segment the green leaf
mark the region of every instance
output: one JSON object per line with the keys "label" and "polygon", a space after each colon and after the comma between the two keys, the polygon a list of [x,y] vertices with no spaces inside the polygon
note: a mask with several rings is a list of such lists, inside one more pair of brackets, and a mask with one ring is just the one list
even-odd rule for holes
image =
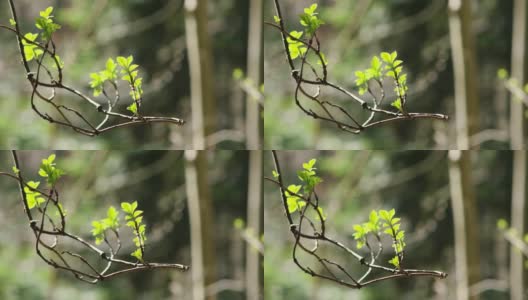
{"label": "green leaf", "polygon": [[275,179],[278,179],[279,177],[279,175],[277,171],[275,169],[274,171],[273,169],[272,174]]}
{"label": "green leaf", "polygon": [[380,55],[383,61],[387,63],[387,64],[391,64],[391,54],[390,54],[387,52],[382,52]]}
{"label": "green leaf", "polygon": [[26,187],[24,187],[24,192],[26,195],[26,199],[29,210],[30,209],[34,208],[35,206],[39,207],[40,205],[41,204],[45,202],[45,200],[38,191],[33,190],[38,188],[41,182],[29,181]]}
{"label": "green leaf", "polygon": [[128,106],[127,107],[126,109],[130,111],[135,115],[138,115],[137,104],[134,102]]}
{"label": "green leaf", "polygon": [[305,8],[304,11],[307,14],[312,15],[314,14],[316,9],[317,9],[318,5],[314,3],[315,4],[312,4],[309,8]]}
{"label": "green leaf", "polygon": [[274,15],[274,19],[275,23],[280,23],[281,20],[278,16]]}
{"label": "green leaf", "polygon": [[[24,36],[24,38],[30,41],[34,42],[38,36],[38,34],[28,33],[27,32]],[[27,43],[27,41],[23,39],[23,44],[26,43]]]}
{"label": "green leaf", "polygon": [[396,108],[401,112],[403,112],[402,105],[401,106],[401,101],[399,98],[397,99],[391,103],[391,107],[392,106]]}
{"label": "green leaf", "polygon": [[46,8],[46,10],[40,12],[40,16],[46,18],[48,18],[51,14],[53,10],[53,7],[49,6],[51,7]]}
{"label": "green leaf", "polygon": [[381,68],[381,62],[377,56],[374,56],[371,61],[371,68],[376,70]]}
{"label": "green leaf", "polygon": [[389,213],[388,211],[384,210],[380,210],[379,212],[379,216],[384,220],[388,221],[390,220]]}
{"label": "green leaf", "polygon": [[[64,69],[64,63],[59,55],[55,54],[54,57],[55,58],[57,63],[54,64],[53,67],[57,68],[57,64],[58,62],[58,67],[62,69],[63,67]],[[40,56],[43,52],[43,51],[44,50],[42,50],[39,49],[34,52],[41,51],[42,51],[38,56]]]}
{"label": "green leaf", "polygon": [[290,214],[296,211],[299,207],[297,201],[298,203],[298,198],[296,197],[288,197],[287,200],[287,205],[288,211]]}
{"label": "green leaf", "polygon": [[391,56],[391,62],[394,62],[396,60],[397,56],[397,52],[395,51],[393,52],[392,52],[390,56]]}
{"label": "green leaf", "polygon": [[95,237],[95,241],[96,245],[98,245],[102,243],[104,239],[105,235],[105,231],[107,228],[103,222],[97,221],[93,221],[92,223],[92,227],[93,227],[91,231],[93,236]]}
{"label": "green leaf", "polygon": [[46,178],[47,183],[51,186],[55,185],[56,181],[65,173],[62,169],[57,168],[54,162],[55,158],[55,154],[51,154],[47,159],[43,159],[38,173],[42,177]]}
{"label": "green leaf", "polygon": [[318,213],[316,211],[315,216],[316,220],[320,220],[322,216],[322,220],[325,221],[326,221],[326,215],[322,207],[319,206],[317,207]]}
{"label": "green leaf", "polygon": [[320,53],[321,57],[317,62],[317,64],[323,66],[327,66],[328,64],[328,60],[326,58],[325,54],[321,52]]}
{"label": "green leaf", "polygon": [[131,252],[131,256],[135,257],[136,258],[140,261],[143,261],[142,252],[140,248],[136,249],[132,254]]}
{"label": "green leaf", "polygon": [[400,268],[399,261],[398,257],[396,256],[394,257],[390,260],[389,259],[389,263],[393,265],[396,268]]}
{"label": "green leaf", "polygon": [[116,59],[119,65],[124,68],[126,69],[127,67],[127,60],[126,58],[122,56],[118,56]]}
{"label": "green leaf", "polygon": [[12,167],[13,172],[17,175],[20,173],[20,170],[15,166]]}
{"label": "green leaf", "polygon": [[302,165],[305,170],[311,171],[316,162],[316,158],[312,159],[308,162],[307,163],[303,163]]}
{"label": "green leaf", "polygon": [[[290,185],[286,188],[288,189],[285,191],[286,196],[293,196],[293,194],[298,194],[302,186],[300,185]],[[289,193],[291,192],[292,194]]]}
{"label": "green leaf", "polygon": [[395,214],[395,209],[391,209],[389,212],[389,218],[391,221],[394,216]]}
{"label": "green leaf", "polygon": [[127,202],[122,202],[121,205],[122,210],[126,213],[128,214],[132,214],[133,212],[133,210],[131,204]]}
{"label": "green leaf", "polygon": [[11,19],[10,17],[9,22],[12,26],[15,26],[16,25],[16,21],[12,18]]}
{"label": "green leaf", "polygon": [[116,79],[117,75],[116,70],[117,66],[112,58],[109,58],[106,63],[106,73],[105,73],[108,80],[112,80]]}

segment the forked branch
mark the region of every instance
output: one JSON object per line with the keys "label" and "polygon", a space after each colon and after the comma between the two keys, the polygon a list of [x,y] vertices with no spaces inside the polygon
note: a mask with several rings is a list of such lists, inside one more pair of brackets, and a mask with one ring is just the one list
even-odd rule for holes
{"label": "forked branch", "polygon": [[[378,214],[373,210],[367,223],[354,226],[355,231],[354,236],[358,244],[358,248],[367,248],[369,254],[365,257],[342,242],[328,235],[327,231],[327,218],[321,205],[325,200],[320,199],[315,189],[317,185],[321,180],[315,173],[315,159],[303,165],[303,169],[297,173],[304,185],[285,185],[277,153],[272,151],[273,160],[275,165],[274,178],[265,178],[278,187],[283,208],[289,227],[294,239],[292,251],[292,260],[300,269],[309,275],[331,281],[344,286],[357,289],[378,282],[391,279],[405,277],[429,277],[446,278],[447,274],[440,271],[413,269],[404,267],[404,234],[400,227],[399,218],[394,218],[394,210],[388,211],[380,210]],[[344,251],[366,269],[359,275],[354,275],[341,263],[320,253],[318,246],[325,242],[330,246]],[[396,255],[390,262],[392,267],[384,266],[377,262],[383,252],[382,237],[383,233],[391,237]],[[300,255],[312,257],[321,266],[319,270],[302,261]],[[387,274],[374,277],[371,273],[374,269]],[[373,238],[366,238],[369,233]]]}
{"label": "forked branch", "polygon": [[[142,222],[142,211],[136,210],[137,202],[131,203],[122,203],[123,210],[126,214],[127,226],[131,227],[135,236],[134,241],[138,249],[130,255],[138,259],[131,261],[119,257],[122,246],[118,225],[119,220],[117,212],[114,208],[110,207],[107,218],[91,223],[94,227],[92,232],[96,238],[96,246],[68,230],[68,219],[55,184],[57,179],[61,176],[62,171],[54,166],[54,155],[43,161],[39,175],[46,178],[48,184],[46,189],[39,188],[39,182],[25,181],[16,151],[12,151],[14,164],[13,173],[0,172],[1,175],[14,179],[18,182],[20,194],[20,200],[30,227],[35,237],[35,251],[40,258],[49,265],[57,269],[69,272],[79,280],[93,284],[121,275],[132,272],[157,269],[171,269],[181,271],[187,271],[189,266],[178,264],[159,263],[147,262],[145,258],[145,226]],[[80,253],[62,247],[64,241],[68,241],[84,251],[90,253],[90,257]],[[97,245],[103,243],[108,250],[103,250]],[[104,262],[104,266],[100,268],[101,262]]]}
{"label": "forked branch", "polygon": [[[288,31],[285,25],[279,0],[274,0],[276,12],[275,22],[266,22],[266,24],[278,30],[281,36],[285,55],[296,85],[294,95],[296,105],[307,115],[333,124],[344,131],[357,134],[368,128],[400,120],[429,119],[447,120],[448,116],[442,114],[407,112],[407,95],[406,74],[402,73],[402,61],[396,59],[396,51],[391,54],[385,52],[381,54],[382,62],[377,56],[372,59],[372,68],[365,72],[357,71],[356,73],[360,96],[367,92],[371,99],[367,101],[344,87],[329,80],[329,64],[322,50],[322,43],[319,39],[317,32],[320,26],[324,23],[318,16],[316,3],[306,8],[299,18],[305,31]],[[367,114],[366,118],[361,121],[341,103],[323,95],[323,88],[329,89],[338,94],[342,95],[362,108]],[[386,97],[385,92],[386,84],[384,78],[393,81],[397,99],[390,103],[397,110],[390,110],[383,108],[383,103]],[[306,105],[305,98],[319,109],[314,111]],[[296,59],[301,62],[296,64]],[[374,91],[378,89],[378,94]]]}
{"label": "forked branch", "polygon": [[[105,101],[100,103],[76,89],[64,83],[63,77],[64,65],[56,51],[56,47],[52,34],[61,27],[53,21],[52,6],[41,12],[36,22],[36,26],[41,30],[38,34],[29,33],[23,34],[19,26],[19,21],[13,0],[8,0],[12,17],[10,26],[0,24],[0,28],[16,34],[20,57],[26,73],[26,77],[32,88],[30,99],[31,107],[37,115],[48,122],[71,128],[74,131],[87,136],[95,136],[117,128],[150,123],[169,123],[181,126],[185,123],[182,119],[173,117],[165,117],[145,116],[140,113],[141,96],[142,92],[141,85],[141,78],[137,77],[136,65],[131,65],[131,60],[123,63],[122,79],[128,81],[131,89],[132,104],[127,107],[131,114],[120,113],[114,110],[122,97],[119,93],[116,78],[101,78],[101,91],[104,95]],[[55,101],[57,90],[63,90],[73,95],[92,107],[97,114],[101,115],[101,119],[96,122],[89,120],[86,114],[68,105],[60,104]],[[39,104],[49,105],[54,113],[53,116],[41,110]],[[113,95],[109,95],[104,86],[105,82],[114,90]],[[50,90],[48,95],[44,94],[43,88]],[[49,80],[42,80],[45,75]],[[40,34],[40,41],[36,40]],[[92,80],[92,88],[95,86]]]}

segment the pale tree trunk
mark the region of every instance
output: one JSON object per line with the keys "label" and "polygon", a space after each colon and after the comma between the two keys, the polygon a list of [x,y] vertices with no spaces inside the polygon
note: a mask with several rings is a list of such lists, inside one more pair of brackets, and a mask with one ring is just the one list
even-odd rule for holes
{"label": "pale tree trunk", "polygon": [[450,150],[449,154],[449,169],[450,187],[455,239],[455,261],[456,267],[455,271],[456,291],[457,300],[475,300],[479,299],[479,295],[470,295],[470,287],[480,281],[480,259],[477,212],[478,208],[476,202],[471,175],[471,151]]}
{"label": "pale tree trunk", "polygon": [[[524,107],[522,101],[517,99],[512,93],[510,131],[512,149],[517,150],[513,152],[513,170],[512,193],[512,207],[511,218],[512,226],[516,231],[520,233],[524,232],[525,191],[526,175],[526,151],[521,151],[524,147]],[[524,83],[524,74],[526,43],[526,11],[527,9],[526,0],[514,0],[512,44],[512,78],[514,78],[520,83]],[[511,299],[516,300],[526,299],[523,297],[524,289],[524,267],[522,254],[512,244],[510,252],[510,273],[509,277],[510,281]]]}
{"label": "pale tree trunk", "polygon": [[[248,52],[247,71],[249,79],[258,87],[261,85],[263,77],[263,42],[262,26],[263,22],[263,0],[250,0],[249,23]],[[261,143],[261,110],[257,99],[255,99],[251,93],[247,93],[246,120],[246,145],[248,150],[259,150]]]}
{"label": "pale tree trunk", "polygon": [[[526,152],[523,150],[515,150],[513,153],[513,167],[512,190],[512,207],[511,216],[512,228],[516,230],[516,232],[520,233],[524,232],[525,193],[526,175]],[[510,281],[511,299],[514,300],[520,300],[527,298],[523,296],[524,292],[524,283],[523,279],[524,271],[523,254],[514,245],[510,245],[510,273],[509,277]]]}
{"label": "pale tree trunk", "polygon": [[[247,217],[247,228],[258,238],[260,238],[262,231],[262,197],[263,159],[261,150],[254,150],[249,152],[248,200]],[[247,300],[262,299],[263,295],[260,288],[262,280],[261,256],[258,250],[248,243],[246,245],[246,280]]]}
{"label": "pale tree trunk", "polygon": [[187,51],[190,71],[191,91],[191,111],[192,149],[198,150],[206,148],[206,138],[214,132],[216,119],[216,107],[213,88],[213,67],[210,41],[207,28],[208,19],[207,8],[207,0],[185,0],[185,20]]}
{"label": "pale tree trunk", "polygon": [[212,233],[213,222],[212,206],[209,189],[207,174],[208,169],[207,160],[207,151],[186,150],[185,155],[185,171],[187,200],[189,213],[191,237],[191,262],[192,290],[193,300],[215,300],[215,295],[207,295],[206,288],[215,281],[215,262],[214,237]]}
{"label": "pale tree trunk", "polygon": [[454,74],[455,98],[456,145],[456,148],[460,150],[466,150],[470,148],[470,139],[479,131],[479,99],[477,81],[478,75],[474,37],[471,29],[472,18],[470,0],[449,0],[449,18],[450,36]]}
{"label": "pale tree trunk", "polygon": [[[526,35],[526,0],[514,0],[513,22],[512,45],[512,64],[511,68],[512,72],[512,77],[520,83],[524,83],[524,75]],[[524,148],[524,109],[522,101],[518,99],[512,94],[511,109],[510,133],[511,137],[511,146],[513,150],[520,150]]]}
{"label": "pale tree trunk", "polygon": [[479,126],[478,110],[479,100],[477,82],[478,74],[476,62],[476,54],[473,35],[471,26],[472,22],[471,0],[449,0],[449,23],[454,75],[455,94],[456,146],[459,150],[449,152],[450,163],[449,168],[450,185],[455,236],[456,284],[457,300],[478,299],[479,295],[469,295],[470,287],[479,282],[480,272],[480,260],[478,231],[477,208],[471,173],[471,151],[458,151],[470,149],[471,137],[477,133]]}

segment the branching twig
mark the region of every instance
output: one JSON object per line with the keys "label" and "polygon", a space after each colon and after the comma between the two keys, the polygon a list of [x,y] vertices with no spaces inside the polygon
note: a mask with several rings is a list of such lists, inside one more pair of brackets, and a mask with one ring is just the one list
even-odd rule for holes
{"label": "branching twig", "polygon": [[[326,219],[319,205],[320,200],[315,190],[307,195],[302,195],[287,188],[283,181],[281,169],[278,157],[276,152],[272,151],[273,160],[275,167],[275,179],[265,178],[279,187],[283,209],[291,232],[294,238],[294,243],[292,253],[292,259],[297,266],[306,273],[312,276],[328,280],[347,287],[359,289],[370,284],[386,280],[402,277],[417,277],[421,276],[442,278],[446,278],[447,274],[440,271],[434,271],[402,268],[400,256],[400,268],[391,268],[376,264],[376,260],[380,257],[383,247],[379,236],[376,236],[377,244],[376,251],[371,244],[367,241],[367,246],[369,249],[369,257],[365,257],[350,248],[343,243],[329,236],[326,232]],[[344,251],[356,259],[359,263],[368,269],[357,279],[348,272],[344,266],[328,258],[321,255],[317,252],[319,243],[327,243],[336,247]],[[324,272],[315,271],[310,267],[302,263],[298,257],[298,252],[302,252],[314,258],[322,265]],[[295,219],[289,209],[288,197],[293,196],[303,201],[303,208],[299,210],[299,217]],[[371,279],[367,279],[373,269],[382,272],[389,273],[389,275],[384,275]],[[310,241],[314,242],[314,248],[308,248],[304,243]],[[315,212],[314,217],[310,216],[306,211]],[[307,225],[310,229],[309,233],[304,229]],[[343,276],[338,276],[336,272],[340,272]]]}
{"label": "branching twig", "polygon": [[[74,234],[66,230],[67,222],[66,213],[59,201],[59,192],[53,184],[48,190],[35,188],[29,185],[24,178],[16,151],[12,151],[15,174],[0,171],[0,175],[14,179],[18,182],[21,200],[29,225],[35,236],[35,250],[38,256],[49,265],[55,268],[71,272],[77,279],[93,284],[126,273],[162,268],[183,271],[187,271],[190,267],[180,264],[151,263],[144,261],[133,262],[117,258],[121,247],[121,241],[117,230],[110,230],[114,233],[116,241],[114,246],[105,237],[104,241],[109,249],[108,253]],[[83,255],[67,250],[58,250],[59,238],[64,238],[81,245],[86,250],[106,262],[104,269],[100,270]],[[28,191],[35,192],[44,198],[45,202],[38,206],[39,218],[34,217],[28,203]],[[89,270],[85,270],[72,266],[67,256],[78,260]],[[48,210],[50,205],[55,208],[58,215],[60,226],[56,223]],[[52,238],[53,243],[46,242],[43,237]],[[111,270],[115,264],[123,267]],[[141,244],[141,250],[143,253],[145,244]],[[42,249],[45,249],[51,253],[45,253]]]}
{"label": "branching twig", "polygon": [[[395,112],[379,108],[385,97],[382,80],[377,81],[381,88],[381,96],[378,98],[369,87],[367,92],[373,97],[373,104],[369,105],[366,101],[343,87],[330,81],[328,77],[328,68],[326,60],[321,50],[321,43],[315,31],[305,39],[294,36],[286,30],[279,0],[274,0],[276,15],[275,23],[266,22],[266,24],[276,29],[280,32],[286,59],[291,71],[291,75],[296,84],[295,91],[295,103],[304,113],[316,119],[320,119],[333,124],[343,131],[358,134],[368,128],[399,120],[432,119],[447,120],[448,116],[442,114],[406,112],[406,106],[407,95],[400,93],[402,87],[397,73],[395,75],[395,83],[401,105],[401,111]],[[343,106],[327,99],[323,99],[319,90],[323,87],[334,89],[362,107],[363,110],[369,112],[367,119],[360,122]],[[302,44],[306,49],[304,53],[300,53],[300,66],[296,66],[290,48],[290,42]],[[305,107],[301,100],[301,96],[310,100],[318,106],[325,113],[319,113]],[[306,59],[310,54],[314,54],[320,66],[318,72],[315,66]],[[318,93],[310,94],[304,86],[316,87]],[[343,121],[338,118],[338,114],[330,110],[327,106],[335,109],[345,117]],[[308,78],[307,71],[312,74],[312,78]],[[377,114],[383,117],[375,120]]]}
{"label": "branching twig", "polygon": [[[13,22],[13,27],[0,25],[0,28],[5,29],[15,34],[17,39],[20,57],[26,73],[26,76],[32,88],[31,96],[30,100],[32,108],[38,116],[47,121],[53,123],[70,128],[76,132],[89,136],[95,136],[117,128],[125,127],[142,124],[155,123],[169,123],[182,126],[185,122],[181,119],[172,117],[166,117],[144,116],[138,114],[132,115],[128,115],[112,112],[119,101],[120,97],[116,85],[112,86],[115,90],[115,97],[112,102],[105,93],[107,100],[107,107],[103,109],[103,105],[63,82],[63,67],[55,51],[55,45],[52,36],[45,44],[27,39],[19,28],[19,21],[13,0],[8,0]],[[89,121],[85,114],[78,111],[66,105],[57,104],[55,101],[56,90],[64,90],[76,96],[93,107],[95,112],[102,115],[102,120],[96,125]],[[37,66],[35,71],[32,70],[24,51],[24,43],[32,45],[43,51],[42,56],[35,60]],[[59,116],[51,116],[47,113],[41,111],[37,106],[37,100],[41,100],[44,103],[51,106],[53,110],[57,112]],[[51,58],[56,69],[56,76],[43,64],[46,57]],[[52,94],[48,97],[43,96],[39,89],[42,87],[52,89]],[[136,97],[137,93],[133,85],[133,100],[138,107],[142,99]],[[46,74],[49,78],[49,82],[45,82],[41,80],[41,69],[44,69]],[[69,114],[78,119],[78,122],[71,121]],[[117,120],[111,124],[107,124],[111,120]]]}

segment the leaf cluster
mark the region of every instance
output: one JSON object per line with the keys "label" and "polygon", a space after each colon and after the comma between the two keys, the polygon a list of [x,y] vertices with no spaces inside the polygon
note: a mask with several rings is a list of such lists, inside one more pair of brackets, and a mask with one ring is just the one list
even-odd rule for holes
{"label": "leaf cluster", "polygon": [[[131,256],[136,257],[139,261],[143,261],[144,247],[146,239],[146,225],[142,223],[143,217],[143,211],[137,209],[138,204],[136,200],[134,203],[122,202],[121,204],[121,208],[125,215],[126,226],[131,228],[135,235],[133,241],[137,249],[131,253]],[[95,243],[98,245],[106,240],[106,232],[111,229],[118,237],[118,233],[120,225],[119,212],[115,207],[111,206],[108,209],[106,218],[99,220],[92,221],[92,228],[91,232],[95,239]]]}
{"label": "leaf cluster", "polygon": [[115,207],[110,206],[107,211],[107,217],[103,219],[94,221],[92,223],[92,227],[93,227],[91,231],[93,236],[95,237],[95,241],[96,245],[102,244],[102,241],[106,239],[106,231],[110,229],[117,233],[119,226],[119,214]]}
{"label": "leaf cluster", "polygon": [[393,79],[395,83],[395,87],[394,91],[398,94],[398,98],[390,104],[402,112],[408,88],[407,83],[407,74],[403,73],[403,61],[397,59],[397,52],[395,51],[391,53],[382,52],[379,57],[375,55],[372,59],[370,68],[362,71],[360,70],[355,72],[356,78],[356,84],[359,94],[362,95],[366,93],[369,89],[369,82],[373,80],[377,81],[381,87],[383,86],[382,82],[385,76],[386,77]]}
{"label": "leaf cluster", "polygon": [[61,169],[57,168],[55,162],[54,163],[56,156],[55,154],[51,154],[48,158],[42,160],[42,162],[38,173],[41,177],[46,178],[48,185],[53,186],[54,186],[60,177],[66,173]]}
{"label": "leaf cluster", "polygon": [[[320,27],[321,25],[326,24],[318,16],[316,10],[318,6],[317,4],[313,4],[309,7],[305,8],[303,13],[299,16],[300,20],[300,24],[304,27],[304,31],[291,31],[287,38],[288,48],[290,53],[291,59],[295,59],[301,57],[305,55],[308,49],[307,45],[300,39],[304,36],[307,36],[310,41],[314,37],[316,32]],[[328,62],[323,52],[318,51],[319,58],[317,63],[320,65],[324,65],[327,66]],[[280,22],[280,18],[278,16],[274,16],[275,21],[276,23]]]}
{"label": "leaf cluster", "polygon": [[42,36],[43,40],[47,41],[50,40],[53,33],[61,28],[61,26],[60,25],[55,23],[51,14],[53,11],[53,7],[50,6],[43,11],[40,12],[40,16],[36,18],[36,27],[41,30],[42,30]]}
{"label": "leaf cluster", "polygon": [[104,84],[109,81],[116,89],[117,87],[118,71],[121,76],[120,79],[127,82],[131,88],[130,95],[134,101],[126,108],[135,115],[138,115],[138,107],[143,94],[142,83],[143,79],[138,76],[138,69],[139,65],[133,63],[133,56],[124,57],[122,56],[118,56],[115,61],[111,58],[108,59],[106,63],[106,69],[99,72],[91,73],[90,76],[92,79],[89,86],[93,89],[93,95],[98,96],[102,93],[104,93]]}
{"label": "leaf cluster", "polygon": [[369,234],[375,236],[377,240],[381,240],[382,236],[386,235],[390,236],[393,241],[392,246],[396,255],[388,262],[398,268],[400,268],[401,257],[403,256],[403,252],[406,245],[404,241],[405,235],[404,231],[400,229],[401,224],[400,222],[400,218],[395,218],[395,210],[391,209],[390,211],[384,210],[380,210],[378,211],[372,210],[369,216],[369,221],[361,224],[357,224],[353,226],[354,231],[353,236],[357,243],[357,248],[360,249],[366,246],[370,248],[368,245],[368,238]]}
{"label": "leaf cluster", "polygon": [[[46,43],[50,41],[54,32],[60,29],[62,27],[60,25],[55,23],[53,19],[55,17],[51,15],[53,11],[53,7],[51,6],[40,12],[40,16],[36,18],[35,22],[35,26],[40,30],[40,33],[27,33],[24,35],[24,39],[22,39],[23,50],[26,61],[30,61],[34,59],[38,59],[44,52],[36,43],[39,35],[40,34],[42,43]],[[59,56],[55,54],[52,54],[62,69],[63,63]],[[10,19],[10,24],[14,26],[17,23],[12,19]]]}
{"label": "leaf cluster", "polygon": [[[53,189],[60,177],[66,173],[63,170],[57,167],[55,162],[56,154],[51,154],[47,158],[43,158],[38,172],[39,176],[45,179],[48,185]],[[40,208],[42,204],[46,202],[46,200],[42,194],[38,189],[40,185],[40,181],[28,181],[24,188],[24,192],[26,196],[27,205],[30,210],[36,207]],[[62,203],[57,203],[58,214],[66,215],[66,213],[61,204]],[[16,167],[12,167],[14,171],[17,175],[20,171]]]}
{"label": "leaf cluster", "polygon": [[313,4],[309,7],[304,9],[304,11],[300,16],[300,24],[304,27],[305,27],[306,32],[310,35],[312,35],[318,30],[320,26],[324,24],[324,21],[320,20],[316,11],[316,10],[318,6],[317,4]]}
{"label": "leaf cluster", "polygon": [[134,232],[135,236],[133,240],[137,248],[131,255],[136,258],[140,261],[143,261],[144,247],[146,239],[147,240],[145,231],[146,229],[146,225],[142,224],[143,216],[143,211],[137,209],[138,202],[136,201],[132,203],[124,202],[121,203],[122,210],[126,213],[125,220],[127,221],[126,225],[131,228]]}
{"label": "leaf cluster", "polygon": [[[316,159],[312,159],[307,162],[302,164],[302,169],[297,171],[298,178],[304,183],[300,185],[289,185],[286,190],[285,193],[287,201],[288,212],[293,213],[296,211],[300,211],[307,204],[305,199],[303,197],[302,190],[308,199],[314,193],[315,187],[323,180],[316,174],[315,167]],[[315,212],[316,219],[320,219],[319,215],[321,215],[324,221],[326,218],[323,208],[317,205],[318,212]],[[276,179],[278,176],[277,171],[273,171],[273,175]]]}
{"label": "leaf cluster", "polygon": [[141,98],[143,94],[142,83],[142,78],[138,76],[138,71],[136,70],[139,66],[136,64],[132,64],[133,60],[132,55],[126,58],[121,56],[116,58],[118,63],[122,67],[121,71],[122,79],[128,82],[131,88],[130,94],[134,101],[131,105],[126,108],[130,111],[135,114],[133,115],[138,115],[138,108]]}

